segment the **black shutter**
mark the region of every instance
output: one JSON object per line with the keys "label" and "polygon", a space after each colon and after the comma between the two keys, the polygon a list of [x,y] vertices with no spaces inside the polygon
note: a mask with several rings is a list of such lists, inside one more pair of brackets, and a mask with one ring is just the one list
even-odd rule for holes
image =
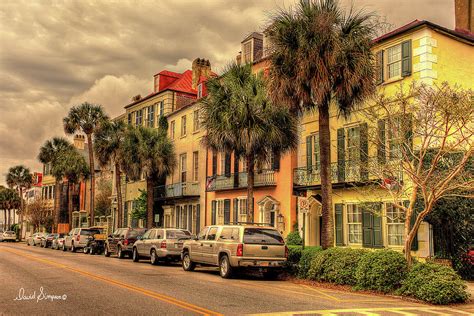
{"label": "black shutter", "polygon": [[402,64],[402,69],[401,71],[402,77],[410,76],[412,71],[412,49],[411,40],[407,40],[409,41],[406,41],[401,44],[402,58],[401,62]]}
{"label": "black shutter", "polygon": [[193,207],[190,205],[188,205],[188,209],[187,214],[188,218],[187,229],[191,231],[192,229],[192,219]]}
{"label": "black shutter", "polygon": [[240,157],[236,154],[234,153],[234,188],[237,188],[239,185],[239,163]]}
{"label": "black shutter", "polygon": [[216,223],[216,202],[214,199],[211,203],[211,225],[215,225]]}
{"label": "black shutter", "polygon": [[344,128],[341,128],[337,130],[337,170],[338,175],[337,179],[339,183],[344,182],[345,176],[345,132]]}
{"label": "black shutter", "polygon": [[215,176],[217,175],[217,153],[218,152],[214,151],[212,153],[212,175]]}
{"label": "black shutter", "polygon": [[197,235],[200,231],[201,224],[200,213],[200,204],[197,204],[196,207],[196,221],[195,232],[193,232]]}
{"label": "black shutter", "polygon": [[127,226],[128,214],[128,204],[130,204],[126,201],[124,204],[123,222],[124,223],[118,223],[118,228],[123,227],[127,227],[128,225]]}
{"label": "black shutter", "polygon": [[[372,248],[374,244],[373,239],[373,218],[372,213],[364,208],[362,208],[362,217],[363,243],[363,247]],[[362,207],[361,205],[358,207]]]}
{"label": "black shutter", "polygon": [[361,181],[367,181],[368,179],[368,127],[367,123],[362,123],[360,126],[360,164],[361,162],[360,169],[360,173]]}
{"label": "black shutter", "polygon": [[371,208],[373,209],[375,213],[372,213],[373,221],[372,219],[373,227],[373,247],[376,248],[382,248],[383,246],[382,222],[381,212],[382,204],[380,203],[373,203]]}
{"label": "black shutter", "polygon": [[229,224],[230,222],[230,199],[225,199],[224,202],[224,224]]}
{"label": "black shutter", "polygon": [[378,125],[377,154],[378,163],[382,165],[386,163],[386,144],[385,146],[386,139],[385,134],[386,134],[385,130],[386,126],[386,121],[387,120],[383,119],[382,120],[378,120]]}
{"label": "black shutter", "polygon": [[343,238],[343,204],[339,203],[335,204],[335,234],[336,246],[342,246],[344,245]]}
{"label": "black shutter", "polygon": [[[418,235],[417,237],[418,229],[417,231],[412,242],[411,249],[413,251],[417,251],[418,249]],[[414,209],[410,221],[410,230],[412,229],[415,223],[418,213],[416,209]],[[408,207],[410,202],[407,200],[405,201],[403,201],[404,206],[407,207]]]}
{"label": "black shutter", "polygon": [[280,153],[273,153],[273,161],[272,170],[277,171],[280,169],[280,159],[281,157]]}
{"label": "black shutter", "polygon": [[239,220],[238,207],[238,200],[239,199],[235,198],[233,200],[233,212],[234,210],[233,220],[234,224],[237,224]]}
{"label": "black shutter", "polygon": [[310,172],[312,171],[312,136],[307,136],[306,139],[306,159],[307,171]]}
{"label": "black shutter", "polygon": [[376,84],[380,84],[383,83],[384,79],[384,65],[383,50],[381,50],[376,53]]}
{"label": "black shutter", "polygon": [[231,175],[231,154],[227,152],[225,154],[225,168],[224,172],[226,177],[230,177]]}

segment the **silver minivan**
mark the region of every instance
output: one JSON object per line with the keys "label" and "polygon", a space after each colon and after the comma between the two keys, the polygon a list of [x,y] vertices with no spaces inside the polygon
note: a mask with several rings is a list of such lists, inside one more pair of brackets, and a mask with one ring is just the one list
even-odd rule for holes
{"label": "silver minivan", "polygon": [[65,251],[69,249],[74,252],[78,249],[82,249],[87,245],[88,241],[88,237],[97,234],[101,234],[101,231],[99,229],[91,228],[74,228],[65,236],[64,241],[62,246],[62,250]]}
{"label": "silver minivan", "polygon": [[134,243],[132,251],[132,257],[134,262],[138,262],[142,258],[149,258],[151,264],[156,265],[160,261],[179,261],[181,256],[181,251],[185,240],[191,239],[192,235],[189,231],[183,229],[169,228],[155,228],[147,231]]}

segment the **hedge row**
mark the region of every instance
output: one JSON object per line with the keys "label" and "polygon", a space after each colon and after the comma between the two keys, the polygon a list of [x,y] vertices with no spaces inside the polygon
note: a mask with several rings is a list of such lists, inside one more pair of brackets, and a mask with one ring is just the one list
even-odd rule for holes
{"label": "hedge row", "polygon": [[401,253],[388,249],[372,251],[363,249],[341,248],[332,248],[322,251],[320,247],[306,247],[304,251],[298,246],[289,246],[288,263],[292,272],[300,278],[351,286],[360,290],[373,290],[385,293],[396,293],[400,295],[409,296],[435,304],[446,304],[466,301],[469,297],[464,283],[452,268],[433,263],[417,263],[409,270],[405,259]]}

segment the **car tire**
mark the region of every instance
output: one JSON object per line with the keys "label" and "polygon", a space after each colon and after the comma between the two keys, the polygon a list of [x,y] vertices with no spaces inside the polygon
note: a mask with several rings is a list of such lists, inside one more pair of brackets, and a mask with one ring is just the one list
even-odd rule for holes
{"label": "car tire", "polygon": [[88,247],[84,247],[83,249],[83,253],[86,254],[90,253],[89,252],[89,248]]}
{"label": "car tire", "polygon": [[124,254],[122,250],[121,246],[118,246],[117,249],[117,258],[122,259],[124,258]]}
{"label": "car tire", "polygon": [[62,251],[65,251],[63,252],[67,251],[67,246],[66,248],[65,244],[64,243],[62,247]]}
{"label": "car tire", "polygon": [[76,247],[74,246],[74,242],[73,244],[72,242],[70,251],[72,252],[76,252]]}
{"label": "car tire", "polygon": [[154,249],[152,249],[150,255],[150,263],[153,265],[157,265],[158,263],[158,257],[156,253],[156,250]]}
{"label": "car tire", "polygon": [[138,252],[136,248],[133,248],[132,257],[133,262],[139,262],[139,258],[140,260]]}
{"label": "car tire", "polygon": [[227,255],[224,255],[220,258],[219,263],[219,268],[220,276],[223,278],[231,278],[233,274],[233,268],[231,267],[229,259]]}
{"label": "car tire", "polygon": [[189,252],[184,252],[183,256],[182,265],[184,271],[192,271],[195,269],[196,265],[196,263],[192,261],[190,257]]}
{"label": "car tire", "polygon": [[[26,246],[30,246],[30,244],[28,240],[26,244],[28,245]],[[2,242],[3,242],[3,241],[2,240]]]}
{"label": "car tire", "polygon": [[262,272],[264,278],[268,280],[273,280],[277,279],[280,273],[279,272],[279,271],[272,270],[269,270]]}
{"label": "car tire", "polygon": [[104,250],[104,256],[106,257],[110,257],[110,253],[108,249],[108,245],[105,245]]}

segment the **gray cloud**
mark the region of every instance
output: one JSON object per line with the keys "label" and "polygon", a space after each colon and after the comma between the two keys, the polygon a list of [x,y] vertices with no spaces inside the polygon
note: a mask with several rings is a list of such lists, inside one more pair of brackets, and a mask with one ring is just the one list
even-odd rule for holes
{"label": "gray cloud", "polygon": [[[120,114],[123,106],[136,94],[147,95],[152,89],[152,75],[164,68],[179,71],[189,68],[192,60],[197,57],[204,57],[210,60],[214,69],[220,69],[240,51],[240,41],[248,33],[262,28],[272,11],[279,7],[292,5],[295,0],[218,0],[104,1],[27,1],[5,0],[0,2],[0,141],[0,183],[4,182],[3,175],[12,164],[23,163],[35,170],[40,170],[40,164],[35,160],[39,146],[50,137],[63,134],[61,122],[71,105],[87,101],[103,104],[111,117]],[[354,0],[353,4],[387,16],[387,21],[396,27],[415,19],[425,19],[453,28],[453,0],[400,0],[395,3],[388,0]],[[351,0],[345,0],[344,4],[349,5]]]}

